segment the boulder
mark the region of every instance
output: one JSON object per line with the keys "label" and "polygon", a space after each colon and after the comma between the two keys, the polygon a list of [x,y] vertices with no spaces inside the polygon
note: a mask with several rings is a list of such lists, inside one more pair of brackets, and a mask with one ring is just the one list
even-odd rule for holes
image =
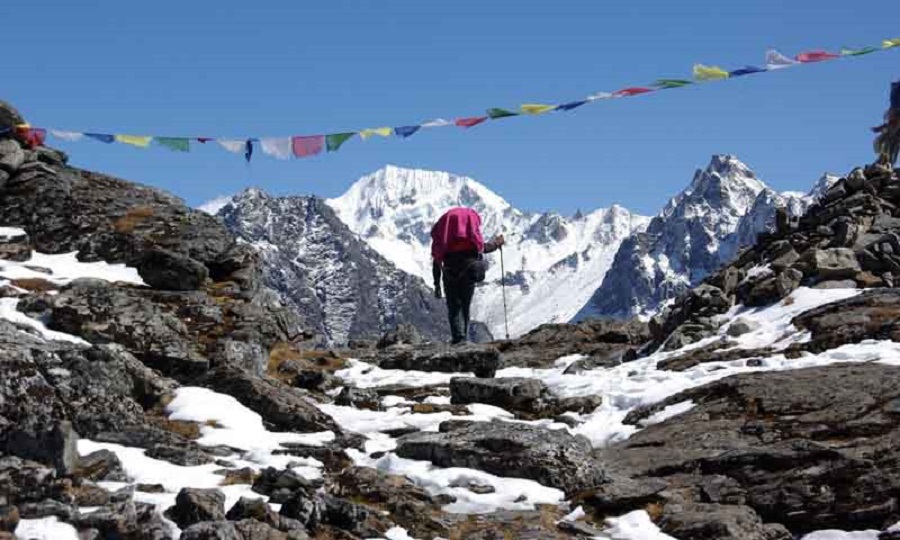
{"label": "boulder", "polygon": [[820,280],[834,280],[851,278],[862,270],[853,250],[846,248],[814,249],[809,250],[802,254],[798,262],[798,267],[803,269],[805,275],[816,277]]}
{"label": "boulder", "polygon": [[184,530],[180,536],[180,540],[246,540],[238,531],[234,524],[228,521],[207,521],[194,524]]}
{"label": "boulder", "polygon": [[822,351],[850,343],[856,343],[868,339],[887,339],[900,342],[900,292],[896,289],[878,289],[865,291],[860,295],[828,304],[806,311],[793,319],[791,323],[799,329],[811,331],[811,342],[805,345],[808,350]]}
{"label": "boulder", "polygon": [[394,329],[384,334],[375,346],[379,349],[384,349],[390,346],[397,345],[417,345],[421,344],[423,340],[421,335],[415,327],[409,324],[400,324]]}
{"label": "boulder", "polygon": [[0,100],[0,130],[11,129],[26,122],[24,118],[12,105],[5,101]]}
{"label": "boulder", "polygon": [[137,265],[137,269],[142,279],[151,287],[162,290],[196,290],[201,288],[209,275],[207,267],[201,263],[185,255],[160,249],[146,251]]}
{"label": "boulder", "polygon": [[335,398],[334,402],[336,405],[353,407],[371,410],[379,410],[381,407],[381,398],[375,390],[369,389],[364,389],[348,386],[343,388]]}
{"label": "boulder", "polygon": [[[736,375],[668,398],[659,407],[690,400],[696,404],[691,410],[638,432],[629,439],[600,451],[601,458],[613,471],[633,479],[659,479],[668,483],[667,489],[657,493],[664,510],[663,531],[678,537],[722,538],[769,538],[760,529],[761,523],[782,523],[794,536],[829,528],[877,529],[896,520],[900,466],[893,449],[900,432],[900,419],[893,404],[900,402],[900,390],[893,381],[900,373],[900,368],[874,364],[845,364],[795,370]],[[777,538],[788,538],[780,527],[761,526]]]}
{"label": "boulder", "polygon": [[23,232],[19,233],[5,233],[0,227],[0,260],[25,261],[30,260],[32,247],[28,235]]}
{"label": "boulder", "polygon": [[124,471],[121,463],[116,454],[108,450],[99,450],[83,456],[80,456],[76,476],[93,481],[111,481],[122,482],[127,481],[127,477]]}
{"label": "boulder", "polygon": [[22,148],[15,140],[9,139],[0,139],[0,170],[10,175],[14,174],[18,170],[22,167],[26,160],[26,155]]}
{"label": "boulder", "polygon": [[385,350],[380,354],[378,364],[383,369],[413,370],[435,372],[462,373],[471,372],[480,377],[493,377],[498,367],[500,359],[499,351],[495,348],[490,346],[471,344],[467,344],[458,346],[450,347],[440,345],[415,349],[407,347],[393,347]]}
{"label": "boulder", "polygon": [[280,470],[269,467],[262,471],[260,475],[254,482],[251,489],[255,492],[269,497],[271,502],[278,504],[283,504],[292,497],[295,492],[300,491],[314,491],[315,485],[290,469]]}
{"label": "boulder", "polygon": [[224,520],[226,516],[224,508],[225,496],[219,489],[206,489],[184,488],[177,494],[175,505],[166,511],[166,516],[183,529],[200,522]]}
{"label": "boulder", "polygon": [[529,410],[534,408],[534,403],[539,400],[546,391],[546,386],[540,380],[527,378],[501,378],[489,379],[462,377],[452,378],[450,385],[452,404],[462,404],[483,403],[510,410]]}
{"label": "boulder", "polygon": [[404,436],[398,440],[397,455],[405,458],[430,461],[440,467],[467,467],[483,470],[499,476],[528,478],[571,494],[606,482],[606,475],[588,440],[579,436],[574,436],[563,430],[551,430],[523,424],[493,421],[489,422],[475,422],[442,424],[440,433],[422,432]]}
{"label": "boulder", "polygon": [[743,318],[738,318],[731,322],[726,330],[726,332],[729,336],[736,337],[755,331],[760,327],[759,323],[749,319]]}
{"label": "boulder", "polygon": [[309,432],[314,431],[332,431],[338,434],[342,432],[331,417],[318,409],[313,401],[304,390],[291,387],[273,378],[260,378],[235,367],[223,366],[210,371],[203,379],[203,383],[214,391],[233,396],[245,406],[262,416],[264,423],[277,431]]}

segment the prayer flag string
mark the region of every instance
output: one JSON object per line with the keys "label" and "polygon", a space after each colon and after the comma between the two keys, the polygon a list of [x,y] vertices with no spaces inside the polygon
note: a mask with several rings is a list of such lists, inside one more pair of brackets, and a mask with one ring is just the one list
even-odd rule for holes
{"label": "prayer flag string", "polygon": [[373,137],[406,139],[426,128],[454,126],[469,129],[485,122],[521,116],[537,116],[555,112],[568,112],[596,101],[643,95],[659,91],[687,87],[701,83],[738,78],[813,63],[818,63],[863,56],[900,47],[900,38],[884,39],[880,45],[856,48],[842,47],[838,53],[821,50],[804,51],[791,58],[773,49],[766,51],[764,67],[749,65],[728,71],[716,65],[694,64],[691,79],[661,78],[648,85],[627,87],[613,92],[597,92],[584,98],[560,103],[525,103],[513,108],[491,107],[486,109],[484,115],[459,117],[454,120],[438,118],[417,124],[400,124],[395,127],[386,126],[325,134],[278,137],[254,137],[242,138],[158,136],[86,132],[34,127],[24,124],[0,131],[0,136],[11,130],[30,144],[42,144],[47,135],[63,141],[74,142],[88,139],[107,144],[116,142],[138,148],[148,148],[152,143],[176,152],[189,152],[193,143],[215,142],[229,152],[243,155],[248,162],[253,158],[255,144],[265,154],[278,159],[305,158],[321,154],[324,150],[329,153],[336,152],[351,138],[357,137],[364,141]]}

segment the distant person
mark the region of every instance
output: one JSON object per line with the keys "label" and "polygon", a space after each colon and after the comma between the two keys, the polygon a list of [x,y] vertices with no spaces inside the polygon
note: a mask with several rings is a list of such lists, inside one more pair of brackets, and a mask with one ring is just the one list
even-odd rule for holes
{"label": "distant person", "polygon": [[875,150],[879,157],[879,163],[886,165],[891,165],[897,162],[900,151],[900,80],[891,84],[890,105],[884,117],[885,123],[873,129],[873,131],[878,134],[875,141]]}
{"label": "distant person", "polygon": [[453,345],[468,341],[470,318],[470,308],[476,284],[484,280],[487,267],[482,255],[486,253],[490,253],[502,247],[505,242],[503,235],[495,237],[492,241],[484,242],[481,230],[481,218],[474,209],[458,207],[450,209],[438,219],[431,231],[432,243],[433,272],[435,296],[441,298],[441,280],[442,276],[447,305]]}

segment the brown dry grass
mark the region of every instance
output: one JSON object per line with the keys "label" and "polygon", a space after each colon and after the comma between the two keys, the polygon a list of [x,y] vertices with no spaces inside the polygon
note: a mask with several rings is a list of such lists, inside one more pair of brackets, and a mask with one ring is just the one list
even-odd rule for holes
{"label": "brown dry grass", "polygon": [[193,440],[199,439],[201,435],[200,430],[200,426],[198,423],[176,420],[171,420],[164,417],[149,417],[148,419],[162,429],[182,436],[188,439]]}
{"label": "brown dry grass", "polygon": [[133,232],[138,225],[147,218],[153,216],[155,212],[152,206],[141,205],[128,210],[125,215],[113,222],[112,226],[115,231],[121,233],[128,233]]}
{"label": "brown dry grass", "polygon": [[10,284],[21,289],[33,292],[45,292],[58,289],[58,286],[42,278],[24,278],[20,279],[16,279],[10,280]]}
{"label": "brown dry grass", "polygon": [[285,381],[291,380],[292,376],[281,372],[279,368],[283,363],[289,360],[299,361],[305,369],[333,372],[346,367],[346,359],[330,351],[316,350],[301,350],[291,343],[278,343],[271,349],[267,367],[267,372],[269,376]]}

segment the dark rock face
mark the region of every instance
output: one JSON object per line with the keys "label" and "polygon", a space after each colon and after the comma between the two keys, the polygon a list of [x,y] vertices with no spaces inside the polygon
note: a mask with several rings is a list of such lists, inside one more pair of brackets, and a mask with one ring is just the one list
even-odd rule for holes
{"label": "dark rock face", "polygon": [[257,377],[239,369],[223,366],[208,373],[203,380],[204,384],[215,391],[236,397],[247,407],[261,415],[268,426],[277,431],[295,431],[302,432],[330,430],[339,433],[339,429],[330,416],[320,411],[309,396],[302,390],[290,387],[274,379]]}
{"label": "dark rock face", "polygon": [[791,323],[800,329],[812,332],[812,342],[806,345],[807,350],[822,351],[850,343],[855,343],[868,339],[882,339],[900,342],[900,292],[896,289],[879,289],[864,292],[859,296],[831,303],[808,311],[793,319]]}
{"label": "dark rock face", "polygon": [[501,351],[501,366],[506,367],[523,367],[546,368],[552,366],[555,361],[564,356],[579,354],[588,356],[591,362],[601,362],[613,356],[621,358],[627,356],[628,352],[641,346],[651,338],[647,324],[634,320],[626,322],[606,320],[590,320],[575,325],[553,324],[543,325],[516,340],[501,342],[494,345]]}
{"label": "dark rock face", "polygon": [[187,256],[160,249],[154,249],[147,252],[138,263],[137,268],[142,279],[150,286],[156,289],[167,290],[199,290],[209,275],[209,270],[205,265]]}
{"label": "dark rock face", "polygon": [[178,493],[175,505],[166,511],[166,516],[183,529],[195,524],[206,521],[216,521],[225,519],[225,496],[221,491],[214,489],[199,489],[185,488]]}
{"label": "dark rock face", "polygon": [[506,409],[527,409],[546,392],[546,387],[540,380],[524,378],[497,378],[491,379],[469,378],[453,378],[450,386],[452,399],[452,403],[457,404],[484,403],[497,406]]}
{"label": "dark rock face", "polygon": [[[632,478],[665,480],[668,488],[653,495],[664,507],[661,523],[665,532],[680,537],[715,538],[788,538],[782,529],[761,524],[779,522],[795,534],[830,528],[881,529],[896,521],[898,509],[897,492],[900,475],[891,451],[900,433],[900,420],[893,405],[900,395],[894,381],[900,369],[879,365],[847,365],[735,376],[669,398],[662,405],[691,400],[698,405],[690,411],[639,432],[628,440],[600,452],[611,470]],[[641,492],[622,487],[617,496],[621,501]],[[629,420],[638,421],[642,415],[636,414]]]}
{"label": "dark rock face", "polygon": [[549,430],[526,425],[501,422],[466,423],[451,430],[438,433],[416,433],[400,438],[396,452],[401,457],[430,461],[441,467],[467,467],[479,469],[498,475],[533,479],[545,485],[560,489],[570,494],[605,483],[606,476],[600,463],[596,458],[589,442],[585,438],[573,436],[564,431]]}
{"label": "dark rock face", "polygon": [[396,369],[441,372],[453,373],[458,372],[471,372],[480,377],[492,377],[497,370],[500,360],[500,355],[497,349],[490,346],[468,344],[451,347],[439,345],[417,348],[399,346],[386,349],[378,354],[377,358],[379,366],[385,369]]}
{"label": "dark rock face", "polygon": [[211,522],[209,521],[195,524],[185,529],[182,533],[180,540],[244,540],[243,536],[239,533],[234,524],[228,521],[219,521]]}
{"label": "dark rock face", "polygon": [[274,247],[262,249],[264,283],[279,292],[286,303],[300,315],[304,326],[326,336],[330,342],[343,345],[352,340],[377,340],[384,334],[404,324],[412,325],[426,340],[449,341],[449,331],[445,307],[418,278],[402,272],[369,247],[343,223],[323,200],[313,197],[273,197],[255,189],[249,189],[237,196],[218,213],[228,228],[244,241]]}

